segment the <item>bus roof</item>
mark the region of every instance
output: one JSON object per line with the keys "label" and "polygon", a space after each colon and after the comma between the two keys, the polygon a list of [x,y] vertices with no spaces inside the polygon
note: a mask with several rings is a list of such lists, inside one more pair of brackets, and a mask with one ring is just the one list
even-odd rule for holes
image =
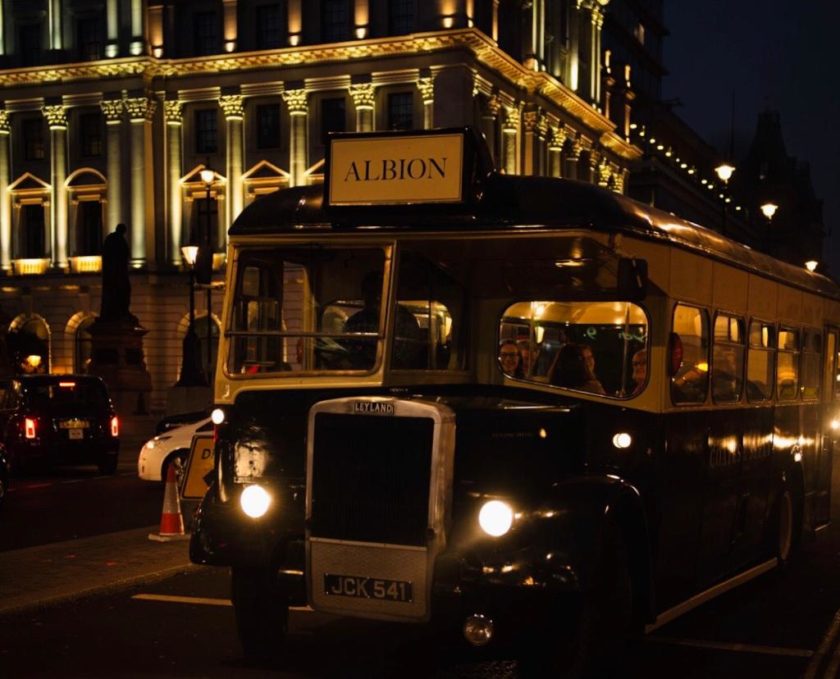
{"label": "bus roof", "polygon": [[471,199],[458,206],[412,205],[401,207],[372,207],[364,211],[324,207],[324,185],[291,188],[262,196],[243,210],[230,229],[230,236],[340,231],[345,233],[357,227],[375,228],[394,233],[410,231],[443,232],[462,229],[477,230],[519,230],[524,226],[540,229],[584,228],[605,232],[618,232],[687,249],[735,266],[814,292],[840,299],[840,286],[826,276],[776,259],[706,228],[595,185],[566,179],[507,175],[492,172],[476,183]]}

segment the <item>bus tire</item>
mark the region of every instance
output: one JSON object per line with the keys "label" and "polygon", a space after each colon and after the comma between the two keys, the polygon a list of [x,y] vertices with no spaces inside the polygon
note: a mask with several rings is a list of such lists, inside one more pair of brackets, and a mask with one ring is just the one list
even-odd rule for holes
{"label": "bus tire", "polygon": [[626,643],[633,628],[633,583],[629,565],[629,555],[624,536],[616,524],[610,523],[606,527],[603,546],[589,590],[582,593],[580,609],[576,624],[571,629],[559,630],[550,625],[551,635],[537,634],[538,648],[528,643],[518,661],[520,677],[557,677],[565,679],[581,679],[612,676],[624,654]]}
{"label": "bus tire", "polygon": [[233,567],[232,571],[231,586],[231,595],[235,616],[238,637],[244,654],[248,659],[262,661],[278,659],[286,635],[288,626],[288,597],[280,588],[271,572],[264,568],[255,568]]}
{"label": "bus tire", "polygon": [[785,483],[780,490],[774,509],[774,517],[773,550],[780,569],[786,568],[796,553],[801,542],[802,518],[801,495],[796,492],[789,483]]}

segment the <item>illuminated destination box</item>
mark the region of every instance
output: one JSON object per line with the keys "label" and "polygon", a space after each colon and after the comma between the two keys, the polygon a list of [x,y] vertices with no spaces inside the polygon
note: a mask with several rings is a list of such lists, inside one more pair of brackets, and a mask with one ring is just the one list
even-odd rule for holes
{"label": "illuminated destination box", "polygon": [[461,203],[464,199],[464,132],[451,133],[331,137],[328,173],[328,202],[332,206],[404,205],[430,203]]}

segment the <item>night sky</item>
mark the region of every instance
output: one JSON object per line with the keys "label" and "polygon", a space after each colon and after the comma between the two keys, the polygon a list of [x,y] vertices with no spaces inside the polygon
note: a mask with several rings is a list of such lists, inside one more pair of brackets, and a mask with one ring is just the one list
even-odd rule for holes
{"label": "night sky", "polygon": [[731,122],[734,118],[735,158],[744,155],[755,130],[758,113],[768,107],[779,111],[788,154],[809,163],[816,195],[823,200],[823,216],[826,232],[832,234],[825,242],[824,255],[829,265],[829,273],[840,281],[840,62],[840,2],[830,0],[665,0],[665,24],[670,34],[664,41],[664,62],[669,74],[663,82],[663,99],[677,98],[683,103],[674,111],[722,153],[728,150]]}

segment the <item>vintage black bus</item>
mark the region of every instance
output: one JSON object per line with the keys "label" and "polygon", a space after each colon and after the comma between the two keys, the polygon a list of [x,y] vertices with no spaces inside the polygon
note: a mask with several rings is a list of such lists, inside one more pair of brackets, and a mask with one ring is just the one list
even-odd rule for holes
{"label": "vintage black bus", "polygon": [[507,176],[492,171],[486,151],[467,129],[434,132],[336,135],[330,141],[325,184],[265,195],[246,208],[230,229],[226,298],[215,388],[217,425],[213,482],[198,510],[190,548],[193,562],[232,567],[232,595],[241,644],[250,655],[276,653],[282,643],[290,604],[351,616],[406,622],[449,621],[475,646],[515,636],[524,662],[570,675],[585,674],[629,630],[653,629],[722,592],[785,563],[802,539],[828,525],[831,463],[838,425],[840,288],[824,276],[782,263],[712,232],[598,187],[560,179]]}

